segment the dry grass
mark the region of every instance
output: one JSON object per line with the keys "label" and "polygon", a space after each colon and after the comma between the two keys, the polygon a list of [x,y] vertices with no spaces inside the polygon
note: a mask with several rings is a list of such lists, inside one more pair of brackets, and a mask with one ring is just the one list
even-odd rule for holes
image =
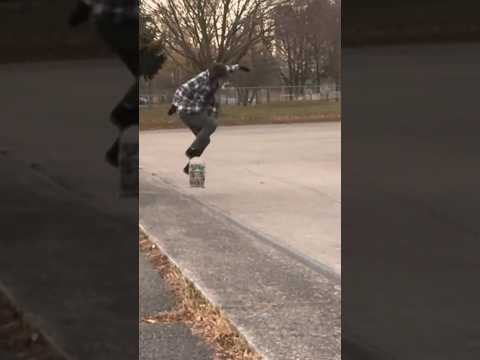
{"label": "dry grass", "polygon": [[178,300],[178,304],[174,310],[160,313],[154,316],[141,319],[147,323],[184,323],[192,329],[192,333],[201,337],[215,349],[215,360],[261,360],[262,358],[253,351],[247,342],[230,323],[224,314],[216,307],[209,303],[190,281],[185,278],[177,267],[171,263],[147,237],[144,233],[140,230],[140,250],[145,253],[153,265],[173,290]]}
{"label": "dry grass", "polygon": [[19,359],[34,360],[64,360],[67,358],[63,355],[58,353],[44,336],[26,320],[21,312],[17,310],[12,301],[0,288],[0,351],[15,356]]}
{"label": "dry grass", "polygon": [[[261,124],[277,124],[292,123],[313,122],[340,121],[340,102],[324,101],[293,101],[249,106],[226,105],[221,108],[221,113],[218,120],[220,126],[252,125]],[[170,116],[166,115],[169,107],[168,103],[148,108],[144,108],[140,110],[140,130],[168,129],[185,127],[177,115]]]}

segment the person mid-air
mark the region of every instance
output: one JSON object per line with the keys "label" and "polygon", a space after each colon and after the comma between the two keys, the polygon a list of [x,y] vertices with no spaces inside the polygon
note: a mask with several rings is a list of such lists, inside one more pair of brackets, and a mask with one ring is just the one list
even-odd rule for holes
{"label": "person mid-air", "polygon": [[188,175],[190,160],[195,157],[200,157],[210,142],[210,137],[217,128],[217,123],[215,117],[215,93],[220,87],[220,81],[226,79],[230,73],[239,70],[249,72],[249,68],[239,65],[226,65],[215,62],[209,69],[202,72],[186,82],[179,87],[174,94],[171,106],[167,114],[172,116],[176,111],[185,125],[195,134],[195,139],[185,153],[188,158],[188,162],[183,170]]}

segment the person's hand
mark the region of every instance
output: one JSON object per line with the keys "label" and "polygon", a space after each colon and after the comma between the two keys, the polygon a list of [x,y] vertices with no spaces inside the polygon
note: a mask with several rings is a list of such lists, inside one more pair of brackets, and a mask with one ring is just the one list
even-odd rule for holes
{"label": "person's hand", "polygon": [[151,54],[146,50],[141,51],[140,60],[141,71],[146,81],[153,79],[160,69],[166,60],[166,56],[162,53],[156,54]]}
{"label": "person's hand", "polygon": [[77,5],[70,15],[68,23],[70,27],[76,27],[81,24],[87,21],[90,15],[91,11],[91,7],[82,1],[78,1]]}
{"label": "person's hand", "polygon": [[177,110],[177,107],[176,106],[172,104],[169,110],[168,111],[168,115],[170,116],[174,114]]}
{"label": "person's hand", "polygon": [[250,69],[248,67],[240,65],[239,70],[246,72],[250,72]]}

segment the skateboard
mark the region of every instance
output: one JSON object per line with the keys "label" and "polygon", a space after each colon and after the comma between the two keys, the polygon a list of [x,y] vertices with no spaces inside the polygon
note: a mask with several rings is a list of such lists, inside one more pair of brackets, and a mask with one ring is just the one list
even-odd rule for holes
{"label": "skateboard", "polygon": [[197,187],[204,188],[205,186],[205,164],[201,159],[197,158],[194,158],[190,161],[189,166],[189,179],[190,187]]}
{"label": "skateboard", "polygon": [[139,178],[139,151],[138,130],[138,126],[131,126],[124,131],[120,136],[119,153],[120,186],[120,195],[123,197],[133,197],[138,196]]}

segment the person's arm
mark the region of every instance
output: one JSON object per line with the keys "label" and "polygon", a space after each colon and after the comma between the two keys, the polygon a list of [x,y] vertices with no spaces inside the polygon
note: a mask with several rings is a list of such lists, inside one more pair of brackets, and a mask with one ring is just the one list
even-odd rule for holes
{"label": "person's arm", "polygon": [[216,113],[216,104],[217,102],[215,96],[215,92],[213,92],[207,95],[205,105],[209,112]]}
{"label": "person's arm", "polygon": [[[218,110],[220,103],[218,102],[217,101],[215,97],[215,93],[218,89],[218,87],[208,94],[206,98],[206,102],[207,106],[209,106],[214,115],[217,115]],[[238,70],[246,72],[250,72],[250,70],[248,67],[240,65],[241,64],[235,64],[233,65],[225,65],[226,69],[228,73],[232,73],[238,71]]]}
{"label": "person's arm", "polygon": [[230,73],[240,70],[240,71],[249,72],[250,72],[250,69],[247,67],[239,64],[235,64],[233,65],[226,65],[227,71]]}
{"label": "person's arm", "polygon": [[172,100],[172,105],[168,111],[168,115],[174,114],[184,101],[185,98],[189,99],[193,98],[194,92],[201,86],[201,82],[204,76],[204,73],[201,73],[194,78],[181,85],[176,91]]}
{"label": "person's arm", "polygon": [[186,83],[180,86],[176,91],[173,97],[171,106],[168,111],[168,115],[173,115],[181,105],[183,103],[184,99],[189,97],[192,91],[191,87]]}
{"label": "person's arm", "polygon": [[88,20],[91,14],[92,10],[92,5],[91,0],[80,0],[70,15],[69,20],[68,22],[71,27],[75,27],[79,25],[80,25]]}
{"label": "person's arm", "polygon": [[173,97],[171,106],[168,111],[168,115],[170,116],[174,114],[177,110],[181,102],[183,89],[181,87],[177,89]]}

